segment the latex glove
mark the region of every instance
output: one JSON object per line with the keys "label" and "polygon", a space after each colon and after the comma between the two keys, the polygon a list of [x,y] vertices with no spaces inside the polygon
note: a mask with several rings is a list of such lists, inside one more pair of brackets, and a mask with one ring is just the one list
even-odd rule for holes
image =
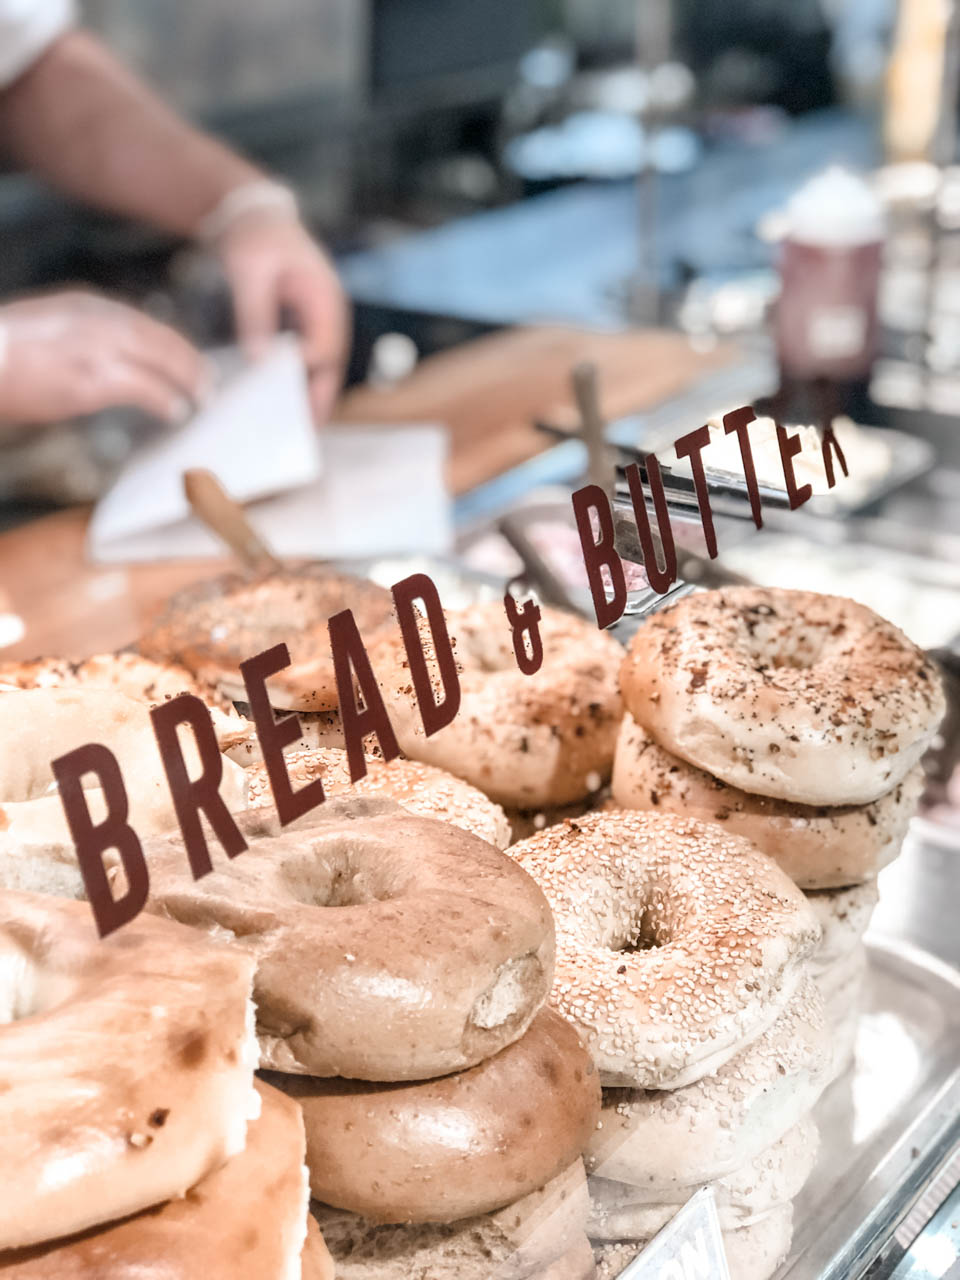
{"label": "latex glove", "polygon": [[134,406],[164,420],[181,421],[205,393],[209,373],[201,354],[175,330],[122,303],[82,291],[69,291],[20,300],[0,307],[0,421],[37,425],[94,413],[113,406]]}
{"label": "latex glove", "polygon": [[310,384],[311,405],[317,422],[326,421],[340,389],[349,348],[351,325],[349,304],[332,262],[295,216],[281,211],[261,210],[236,219],[218,237],[215,244],[233,294],[238,337],[248,354],[256,359],[280,325],[283,310],[289,311],[300,336]]}

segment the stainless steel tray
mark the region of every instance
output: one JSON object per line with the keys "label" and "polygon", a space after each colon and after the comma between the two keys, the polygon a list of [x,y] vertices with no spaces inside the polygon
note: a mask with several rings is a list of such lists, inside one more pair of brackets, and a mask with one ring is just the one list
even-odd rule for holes
{"label": "stainless steel tray", "polygon": [[960,973],[926,953],[898,940],[873,935],[869,940],[870,967],[867,1008],[860,1020],[855,1065],[829,1088],[813,1113],[821,1132],[822,1149],[817,1168],[795,1204],[795,1227],[791,1254],[776,1274],[776,1280],[856,1280],[894,1237],[925,1189],[960,1140]]}

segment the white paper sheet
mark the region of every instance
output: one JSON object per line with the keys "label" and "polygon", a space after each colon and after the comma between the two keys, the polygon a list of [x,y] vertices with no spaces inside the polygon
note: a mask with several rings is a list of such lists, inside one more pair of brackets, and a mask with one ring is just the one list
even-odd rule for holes
{"label": "white paper sheet", "polygon": [[229,378],[187,425],[139,450],[97,507],[91,523],[89,547],[94,558],[116,558],[128,538],[182,522],[190,513],[182,488],[182,473],[191,466],[211,469],[231,495],[241,503],[311,482],[321,474],[321,453],[311,416],[303,363],[295,340],[288,335],[278,338],[266,357]]}
{"label": "white paper sheet", "polygon": [[329,425],[318,434],[311,423],[301,360],[294,345],[282,339],[267,359],[233,379],[195,419],[176,436],[153,445],[134,458],[95,511],[88,538],[88,555],[104,563],[215,556],[224,552],[223,544],[190,514],[182,490],[182,471],[189,466],[205,466],[216,474],[230,494],[247,505],[248,518],[275,553],[282,557],[353,558],[399,553],[446,553],[453,540],[451,505],[443,477],[448,441],[446,429],[434,424],[393,426]]}

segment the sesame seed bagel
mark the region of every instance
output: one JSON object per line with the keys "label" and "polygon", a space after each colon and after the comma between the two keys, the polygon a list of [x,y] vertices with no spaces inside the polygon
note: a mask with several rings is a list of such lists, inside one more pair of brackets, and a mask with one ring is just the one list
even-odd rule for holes
{"label": "sesame seed bagel", "polygon": [[322,711],[336,708],[338,699],[326,621],[333,615],[349,608],[366,643],[395,629],[391,592],[371,582],[337,573],[322,564],[308,563],[254,578],[231,574],[193,585],[172,597],[162,617],[138,640],[139,651],[150,658],[180,663],[198,678],[232,699],[247,700],[239,663],[279,643],[287,643],[292,664],[266,682],[273,706],[287,710]]}
{"label": "sesame seed bagel", "polygon": [[8,1280],[194,1280],[301,1280],[301,1261],[307,1229],[307,1199],[303,1166],[304,1138],[302,1122],[295,1105],[272,1088],[256,1082],[262,1113],[248,1127],[246,1146],[182,1197],[87,1233],[22,1251],[0,1252],[0,1273]]}
{"label": "sesame seed bagel", "polygon": [[668,815],[624,810],[595,812],[546,830],[512,847],[511,855],[542,887],[555,916],[558,954],[551,1002],[582,1032],[606,1084],[655,1089],[676,1089],[716,1070],[773,1023],[798,985],[820,935],[816,920],[803,895],[774,863],[743,840],[712,825]]}
{"label": "sesame seed bagel", "polygon": [[769,856],[803,889],[827,889],[858,884],[873,877],[898,854],[923,788],[923,769],[919,765],[887,793],[868,805],[817,806],[803,805],[753,794],[730,786],[663,748],[627,713],[624,717],[617,743],[612,782],[613,799],[619,806],[678,814],[720,824],[730,833],[744,837]]}
{"label": "sesame seed bagel", "polygon": [[0,891],[0,1129],[6,1178],[0,1205],[0,1248],[17,1248],[86,1230],[181,1195],[244,1147],[248,1119],[258,1114],[252,1076],[257,1060],[250,995],[254,964],[241,950],[218,945],[166,921],[140,917],[101,941],[88,906],[50,897]]}
{"label": "sesame seed bagel", "polygon": [[415,816],[384,798],[333,798],[301,820],[282,829],[272,809],[238,815],[250,851],[193,881],[180,838],[172,836],[145,843],[152,888],[147,908],[220,937],[234,938],[257,958],[255,989],[262,1066],[287,1073],[386,1081],[423,1080],[471,1067],[521,1037],[548,995],[554,960],[554,932],[548,904],[539,888],[506,854],[455,826]]}
{"label": "sesame seed bagel", "polygon": [[[804,1186],[815,1166],[819,1147],[819,1137],[815,1124],[808,1116],[791,1128],[772,1146],[761,1152],[744,1166],[712,1183],[722,1230],[734,1230],[752,1223],[772,1209],[790,1202]],[[594,1240],[651,1239],[672,1217],[699,1187],[674,1184],[661,1191],[653,1187],[640,1188],[592,1176],[588,1181],[592,1206],[588,1234]]]}
{"label": "sesame seed bagel", "polygon": [[[793,1214],[791,1204],[774,1209],[751,1225],[723,1233],[723,1243],[731,1280],[768,1280],[787,1256],[792,1239]],[[649,1241],[598,1244],[594,1251],[597,1266],[596,1280],[618,1280],[625,1269],[642,1251]]]}
{"label": "sesame seed bagel", "polygon": [[311,1190],[316,1199],[379,1222],[450,1222],[499,1209],[542,1187],[578,1159],[600,1116],[600,1084],[593,1063],[572,1028],[551,1010],[542,1010],[521,1039],[471,1069],[435,1080],[404,1085],[377,1085],[347,1080],[271,1075],[269,1079],[301,1104],[306,1127]]}
{"label": "sesame seed bagel", "polygon": [[660,745],[726,783],[747,792],[810,805],[869,804],[898,785],[917,764],[932,739],[945,708],[941,681],[934,665],[903,633],[867,608],[847,599],[809,592],[755,587],[734,587],[691,595],[649,618],[635,634],[620,677],[626,708]]}
{"label": "sesame seed bagel", "polygon": [[[370,757],[367,761],[367,775],[352,783],[346,750],[336,748],[321,748],[315,750],[290,753],[286,757],[286,766],[294,788],[299,789],[318,778],[322,779],[326,797],[345,794],[387,797],[394,800],[409,812],[453,824],[502,849],[510,842],[511,826],[502,809],[470,784],[439,768],[400,758],[387,763]],[[250,807],[272,806],[273,799],[265,766],[256,764],[247,771]]]}
{"label": "sesame seed bagel", "polygon": [[831,890],[808,893],[807,898],[821,926],[821,941],[811,961],[811,974],[818,981],[860,948],[879,897],[876,882],[871,882],[848,889]]}
{"label": "sesame seed bagel", "polygon": [[[147,705],[113,690],[87,688],[45,688],[0,694],[0,887],[82,898],[86,893],[74,846],[50,762],[77,747],[93,742],[103,743],[114,753],[121,767],[129,802],[129,821],[141,837],[170,830],[178,822]],[[246,775],[241,767],[224,758],[220,793],[231,812],[246,806]],[[102,822],[106,808],[102,790],[91,785],[84,792],[94,822]],[[181,735],[188,768],[195,777],[200,763],[191,733]]]}
{"label": "sesame seed bagel", "polygon": [[445,1224],[378,1225],[356,1215],[314,1202],[314,1209],[325,1240],[334,1259],[337,1280],[501,1280],[528,1280],[581,1246],[589,1213],[589,1200],[582,1161],[578,1159],[544,1187],[494,1213]]}
{"label": "sesame seed bagel", "polygon": [[693,1187],[731,1174],[769,1148],[808,1114],[825,1086],[831,1062],[830,1032],[825,1021],[822,999],[813,981],[806,978],[777,1021],[718,1071],[682,1089],[670,1091],[606,1089],[600,1124],[584,1155],[590,1174],[654,1191],[659,1199],[674,1199],[677,1187]]}
{"label": "sesame seed bagel", "polygon": [[[554,609],[542,608],[543,666],[530,676],[518,670],[509,627],[501,602],[490,602],[448,615],[448,626],[460,672],[461,702],[459,713],[450,724],[429,737],[425,736],[400,639],[387,640],[369,653],[402,751],[409,757],[442,767],[476,786],[497,803],[517,810],[571,804],[598,790],[609,776],[622,707],[616,681],[624,650],[615,639],[580,619]],[[438,683],[429,632],[422,630],[429,669]]]}

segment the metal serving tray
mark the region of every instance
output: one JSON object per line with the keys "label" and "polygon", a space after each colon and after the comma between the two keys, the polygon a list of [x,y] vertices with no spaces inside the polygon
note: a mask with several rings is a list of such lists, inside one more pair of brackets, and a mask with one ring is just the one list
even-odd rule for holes
{"label": "metal serving tray", "polygon": [[826,1091],[813,1113],[821,1134],[821,1151],[815,1171],[794,1203],[794,1232],[790,1254],[771,1280],[859,1280],[869,1269],[874,1276],[889,1273],[877,1260],[893,1249],[898,1257],[926,1223],[936,1204],[917,1215],[924,1193],[960,1148],[960,972],[915,947],[887,936],[868,936],[869,972],[865,1010],[860,1019],[854,1065]]}
{"label": "metal serving tray", "polygon": [[873,935],[868,939],[870,964],[867,1008],[859,1023],[855,1065],[832,1085],[813,1112],[823,1142],[817,1168],[795,1203],[794,1239],[789,1257],[777,1273],[777,1280],[851,1280],[862,1275],[893,1238],[924,1191],[960,1141],[960,973],[926,953],[898,940]]}

